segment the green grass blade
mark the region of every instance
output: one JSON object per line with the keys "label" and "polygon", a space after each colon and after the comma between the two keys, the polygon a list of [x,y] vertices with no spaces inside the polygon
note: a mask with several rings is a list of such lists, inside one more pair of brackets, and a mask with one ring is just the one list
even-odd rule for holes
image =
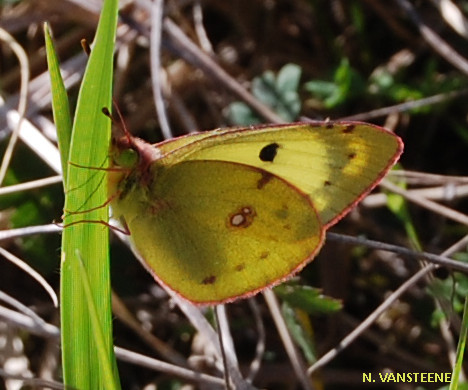
{"label": "green grass blade", "polygon": [[[113,352],[108,244],[108,228],[101,223],[75,223],[81,221],[108,221],[107,207],[97,207],[105,204],[107,197],[106,173],[92,168],[80,168],[69,163],[65,207],[65,227],[62,240],[61,294],[62,354],[63,372],[65,385],[83,390],[90,389],[106,389],[110,387],[105,374],[106,362],[112,362],[115,383],[119,383]],[[92,167],[106,167],[110,132],[110,121],[101,112],[102,107],[111,107],[113,52],[117,18],[118,2],[114,0],[106,0],[99,23],[93,48],[83,80],[76,110],[71,141],[69,160],[81,166]],[[95,336],[99,334],[93,326],[90,309],[94,306],[100,315],[103,340],[96,341]],[[81,281],[80,258],[83,262],[91,290],[93,302],[89,302]],[[104,345],[104,357],[96,345]],[[82,212],[77,215],[69,212]]]}
{"label": "green grass blade", "polygon": [[454,390],[458,389],[458,383],[463,362],[464,353],[466,345],[466,341],[468,333],[468,297],[466,297],[465,300],[461,331],[459,340],[457,348],[456,358],[456,362],[452,372],[452,376],[450,385],[449,390]]}
{"label": "green grass blade", "polygon": [[96,307],[93,303],[93,294],[89,279],[89,275],[87,274],[86,269],[78,251],[76,254],[79,260],[78,262],[82,285],[84,293],[87,299],[90,316],[92,323],[92,329],[94,333],[94,339],[96,342],[96,348],[99,354],[101,363],[101,372],[106,384],[107,384],[106,389],[113,390],[119,388],[113,373],[113,366],[111,362],[110,357],[107,352],[107,347],[105,344],[105,337],[99,319],[100,319]]}
{"label": "green grass blade", "polygon": [[48,68],[51,82],[52,100],[52,104],[54,120],[56,127],[60,153],[61,153],[61,161],[63,178],[63,182],[66,183],[70,143],[71,141],[72,123],[67,92],[61,75],[58,57],[53,44],[48,24],[44,23],[44,30]]}

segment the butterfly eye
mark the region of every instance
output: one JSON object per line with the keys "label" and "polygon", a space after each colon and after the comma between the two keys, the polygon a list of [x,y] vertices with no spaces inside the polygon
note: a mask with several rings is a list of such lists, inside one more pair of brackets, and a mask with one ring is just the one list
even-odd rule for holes
{"label": "butterfly eye", "polygon": [[131,168],[135,166],[137,164],[138,160],[138,154],[135,150],[131,149],[127,149],[118,154],[114,155],[114,162],[119,166],[126,168]]}
{"label": "butterfly eye", "polygon": [[269,162],[273,162],[275,158],[277,153],[277,149],[279,148],[279,144],[275,143],[272,143],[262,148],[259,154],[259,157],[261,161]]}

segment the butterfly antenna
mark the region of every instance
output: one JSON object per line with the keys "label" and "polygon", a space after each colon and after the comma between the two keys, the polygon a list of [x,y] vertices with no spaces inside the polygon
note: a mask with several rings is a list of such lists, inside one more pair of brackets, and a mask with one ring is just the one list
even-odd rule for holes
{"label": "butterfly antenna", "polygon": [[89,57],[91,53],[91,49],[89,44],[87,40],[84,37],[80,42],[83,50],[88,57]]}
{"label": "butterfly antenna", "polygon": [[[113,105],[117,113],[119,120],[119,122],[115,120],[110,111],[107,107],[102,107],[102,111],[104,115],[111,119],[112,123],[120,128],[126,136],[130,144],[132,143],[132,138],[130,132],[129,132],[117,103],[113,97],[112,99]],[[88,57],[89,57],[91,53],[91,49],[89,43],[84,37],[80,42],[83,50]]]}
{"label": "butterfly antenna", "polygon": [[118,126],[120,128],[121,128],[121,124],[115,120],[115,119],[112,115],[107,107],[103,107],[101,110],[103,114],[111,120],[112,124]]}
{"label": "butterfly antenna", "polygon": [[[119,121],[116,121],[112,115],[107,107],[101,108],[104,115],[111,119],[112,123],[120,128],[123,132],[127,138],[129,144],[132,144],[132,137],[126,125],[123,117],[116,101],[113,97],[112,99],[113,105],[118,115]],[[89,57],[91,53],[91,49],[89,43],[84,37],[80,42],[83,50],[88,57]]]}
{"label": "butterfly antenna", "polygon": [[[126,136],[130,144],[132,143],[132,137],[127,128],[120,110],[116,101],[113,97],[112,99],[113,105],[117,113],[119,120],[119,122],[115,120],[110,111],[107,107],[102,107],[102,111],[104,115],[111,119],[112,123],[120,128]],[[89,43],[84,37],[80,42],[83,50],[88,57],[89,57],[91,53],[91,49]]]}
{"label": "butterfly antenna", "polygon": [[114,99],[113,100],[114,106],[116,107],[116,111],[118,116],[118,120],[112,115],[107,107],[103,107],[102,109],[102,113],[111,120],[113,125],[114,125],[120,130],[120,134],[122,134],[126,137],[129,144],[130,145],[134,145],[133,138],[126,125],[123,117]]}
{"label": "butterfly antenna", "polygon": [[113,98],[112,100],[118,117],[119,119],[120,127],[123,131],[127,138],[130,144],[132,144],[132,138],[133,138],[126,125],[125,121],[121,112],[115,99]]}

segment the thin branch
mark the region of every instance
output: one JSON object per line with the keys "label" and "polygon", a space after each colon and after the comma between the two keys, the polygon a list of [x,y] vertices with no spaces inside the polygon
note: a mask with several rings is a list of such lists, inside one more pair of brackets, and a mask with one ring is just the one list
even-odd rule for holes
{"label": "thin branch", "polygon": [[18,110],[19,119],[11,136],[0,167],[0,187],[2,184],[4,179],[18,138],[23,120],[26,113],[28,90],[28,86],[30,77],[29,64],[28,58],[25,51],[7,31],[1,28],[0,29],[0,39],[9,45],[12,50],[16,55],[20,64],[21,74],[20,99],[19,101]]}
{"label": "thin branch", "polygon": [[305,366],[287,328],[287,326],[283,316],[280,310],[278,301],[273,291],[267,288],[263,293],[265,299],[274,321],[277,329],[297,377],[304,390],[312,390],[313,388],[311,381],[306,372]]}
{"label": "thin branch", "polygon": [[432,2],[438,9],[446,23],[455,31],[460,35],[466,39],[468,38],[468,21],[464,16],[462,12],[455,3],[450,0],[432,0]]}
{"label": "thin branch", "polygon": [[4,230],[0,230],[0,241],[7,240],[12,240],[10,239],[21,237],[38,234],[43,234],[58,233],[62,231],[62,228],[54,224],[50,224],[46,225],[40,225],[14,229]]}
{"label": "thin branch", "polygon": [[235,95],[252,107],[256,112],[269,121],[273,123],[282,123],[286,122],[269,107],[262,103],[257,99],[243,87],[208,55],[198,48],[171,19],[165,18],[163,22],[163,28],[167,35],[168,41],[172,47],[176,50],[180,56],[193,65],[200,68],[214,79],[219,82]]}
{"label": "thin branch", "polygon": [[436,265],[442,266],[461,272],[468,274],[468,263],[457,261],[449,258],[443,255],[437,255],[425,252],[417,252],[400,246],[384,243],[377,241],[329,232],[326,235],[327,240],[331,240],[354,245],[363,245],[374,249],[387,251],[419,260],[424,259]]}
{"label": "thin branch", "polygon": [[193,6],[193,17],[195,29],[198,39],[203,50],[208,54],[213,55],[214,53],[213,47],[209,39],[203,24],[203,12],[200,0],[196,0]]}
{"label": "thin branch", "polygon": [[[14,380],[22,382],[22,389],[24,386],[29,387],[36,389],[65,389],[64,385],[59,382],[37,378],[27,377],[23,375],[19,374],[12,374],[3,369],[0,369],[0,377],[7,379]],[[67,390],[73,390],[73,388],[67,387]]]}
{"label": "thin branch", "polygon": [[164,0],[153,0],[151,11],[151,22],[150,49],[151,71],[151,77],[153,89],[155,105],[158,115],[158,119],[164,139],[169,139],[173,137],[168,119],[162,89],[163,91],[162,79],[161,50],[162,23],[163,19],[163,12]]}
{"label": "thin branch", "polygon": [[369,111],[340,118],[340,120],[360,121],[373,119],[386,116],[398,112],[408,112],[408,111],[431,105],[440,104],[456,98],[463,97],[468,95],[468,89],[461,89],[461,90],[442,93],[427,97],[390,106]]}
{"label": "thin branch", "polygon": [[453,220],[461,224],[468,226],[468,215],[459,212],[448,207],[428,199],[419,197],[412,194],[410,192],[395,185],[384,179],[379,185],[383,187],[394,193],[398,194],[402,196],[406,199],[425,208],[434,212],[440,215]]}
{"label": "thin branch", "polygon": [[0,306],[0,319],[19,328],[27,331],[33,334],[48,338],[59,338],[60,334],[59,329],[55,326],[48,323],[43,322],[38,322],[29,316],[7,308]]}
{"label": "thin branch", "polygon": [[[412,189],[406,190],[406,193],[412,196],[432,200],[436,200],[448,202],[458,199],[464,198],[468,196],[468,185],[457,185],[451,182],[449,182],[442,186],[426,188]],[[387,199],[387,193],[377,193],[367,196],[360,204],[366,207],[377,207],[386,205]]]}
{"label": "thin branch", "polygon": [[0,254],[4,256],[5,258],[28,274],[40,284],[46,291],[51,298],[53,303],[55,307],[58,307],[58,298],[53,289],[41,275],[26,263],[20,259],[4,249],[4,248],[0,247]]}
{"label": "thin branch", "polygon": [[415,9],[408,0],[395,0],[398,4],[406,13],[418,28],[422,36],[425,40],[432,48],[436,52],[455,67],[461,71],[466,75],[468,75],[468,61],[456,51],[437,34],[425,23],[422,20],[417,13]]}
{"label": "thin branch", "polygon": [[45,178],[27,182],[9,186],[5,187],[0,187],[0,196],[17,192],[20,192],[32,189],[35,189],[62,182],[62,175],[57,175]]}
{"label": "thin branch", "polygon": [[[333,359],[353,342],[376,321],[379,316],[384,312],[399,298],[410,288],[431,272],[439,267],[436,264],[442,265],[445,261],[440,262],[438,261],[421,268],[419,271],[406,281],[396,290],[380,305],[361,323],[338,344],[338,346],[328,352],[324,355],[308,369],[308,375],[325,365]],[[386,244],[378,243],[374,241],[364,240],[365,245],[378,249],[387,250],[398,253],[423,258],[430,261],[438,257],[438,260],[445,259],[453,261],[445,257],[454,253],[461,247],[467,245],[468,241],[468,235],[445,251],[442,256],[431,255],[431,254],[415,252],[407,249]],[[335,239],[344,242],[352,242],[357,243],[359,240],[349,236],[344,236],[332,233],[327,233],[327,238]]]}
{"label": "thin branch", "polygon": [[438,267],[432,264],[421,269],[409,279],[405,282],[396,290],[362,322],[351,332],[334,348],[325,354],[310,367],[307,371],[309,375],[325,365],[335,358],[338,354],[346,348],[353,342],[367,329],[374,323],[381,314],[385,311],[404,293],[426,275]]}
{"label": "thin branch", "polygon": [[145,356],[141,354],[124,349],[116,346],[114,349],[116,356],[119,360],[138,365],[139,366],[144,367],[170,375],[174,375],[180,378],[192,381],[214,385],[224,385],[224,380],[221,378],[217,378],[206,374],[200,373],[181,367],[166,363],[166,362]]}
{"label": "thin branch", "polygon": [[259,307],[255,297],[252,297],[248,302],[253,314],[255,324],[257,325],[257,343],[256,347],[255,356],[250,365],[249,373],[246,380],[252,383],[260,368],[261,363],[265,352],[265,346],[266,334],[265,329]]}

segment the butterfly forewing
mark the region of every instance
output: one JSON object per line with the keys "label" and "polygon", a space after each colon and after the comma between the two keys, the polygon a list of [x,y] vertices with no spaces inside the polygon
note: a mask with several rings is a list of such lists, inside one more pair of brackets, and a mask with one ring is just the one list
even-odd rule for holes
{"label": "butterfly forewing", "polygon": [[381,128],[366,124],[356,123],[330,123],[322,126],[306,124],[295,124],[248,130],[215,131],[209,136],[201,136],[199,140],[175,151],[174,156],[180,156],[184,160],[208,160],[231,161],[256,167],[279,176],[309,196],[318,212],[324,226],[329,226],[339,219],[366,194],[376,185],[401,154],[402,144],[397,136]]}

